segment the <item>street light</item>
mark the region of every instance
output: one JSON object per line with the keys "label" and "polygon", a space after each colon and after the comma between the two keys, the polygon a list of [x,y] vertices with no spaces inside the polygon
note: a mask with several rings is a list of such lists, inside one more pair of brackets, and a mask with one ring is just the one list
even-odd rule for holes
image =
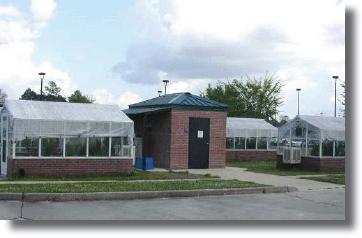
{"label": "street light", "polygon": [[298,116],[300,114],[299,107],[299,94],[301,90],[302,89],[298,88],[296,90],[298,93]]}
{"label": "street light", "polygon": [[332,76],[333,79],[335,79],[335,100],[334,113],[334,117],[336,117],[336,87],[337,81],[339,77],[340,76]]}
{"label": "street light", "polygon": [[158,90],[159,97],[160,96],[161,96],[162,91],[160,90]]}
{"label": "street light", "polygon": [[41,97],[41,101],[43,98],[43,82],[44,76],[47,74],[43,72],[39,72],[38,75],[40,76],[41,82],[41,91],[40,89]]}
{"label": "street light", "polygon": [[166,96],[166,91],[167,85],[169,82],[169,80],[163,80],[162,82],[164,83],[165,87],[164,95],[165,94]]}

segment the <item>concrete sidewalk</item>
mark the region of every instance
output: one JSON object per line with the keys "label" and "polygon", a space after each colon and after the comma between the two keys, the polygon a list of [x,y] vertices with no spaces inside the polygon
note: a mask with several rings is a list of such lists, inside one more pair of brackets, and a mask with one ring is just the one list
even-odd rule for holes
{"label": "concrete sidewalk", "polygon": [[296,187],[299,191],[314,190],[328,189],[337,188],[343,188],[346,186],[336,184],[321,182],[310,180],[303,179],[297,178],[301,176],[281,176],[269,174],[250,172],[243,168],[227,167],[219,169],[189,169],[188,172],[196,174],[208,174],[218,176],[222,179],[235,179],[243,181],[248,181],[266,185],[279,186],[287,186]]}

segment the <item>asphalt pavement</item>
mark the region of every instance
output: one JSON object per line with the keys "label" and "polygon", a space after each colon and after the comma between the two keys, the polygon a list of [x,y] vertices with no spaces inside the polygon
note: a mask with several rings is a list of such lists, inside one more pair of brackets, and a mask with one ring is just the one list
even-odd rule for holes
{"label": "asphalt pavement", "polygon": [[232,195],[159,199],[132,200],[92,201],[54,202],[38,202],[0,201],[0,219],[57,220],[345,220],[345,190],[341,188],[332,189],[305,191],[285,193]]}

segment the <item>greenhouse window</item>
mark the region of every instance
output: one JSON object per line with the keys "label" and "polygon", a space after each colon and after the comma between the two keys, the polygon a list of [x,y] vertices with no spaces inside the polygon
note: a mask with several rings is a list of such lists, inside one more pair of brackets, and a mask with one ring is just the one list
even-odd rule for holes
{"label": "greenhouse window", "polygon": [[243,137],[235,137],[235,149],[244,150],[245,150],[245,138]]}
{"label": "greenhouse window", "polygon": [[249,149],[254,149],[255,151],[256,147],[256,138],[254,137],[249,137],[251,138],[247,138],[246,143],[246,148]]}
{"label": "greenhouse window", "polygon": [[335,156],[345,156],[345,141],[336,141],[335,144]]}
{"label": "greenhouse window", "polygon": [[39,138],[25,138],[25,139],[18,141],[16,141],[15,154],[15,156],[25,156],[23,157],[32,156],[38,156],[39,150],[38,152],[39,144]]}
{"label": "greenhouse window", "polygon": [[130,156],[131,154],[131,148],[129,144],[128,137],[112,137],[111,140],[111,156],[120,156],[118,157],[126,156]]}
{"label": "greenhouse window", "polygon": [[229,149],[234,149],[234,138],[230,137],[228,138],[226,138],[226,148]]}
{"label": "greenhouse window", "polygon": [[89,140],[89,156],[100,156],[102,157],[109,156],[109,137],[90,137]]}
{"label": "greenhouse window", "polygon": [[63,139],[61,138],[42,138],[41,141],[41,156],[50,157],[62,157],[63,155]]}
{"label": "greenhouse window", "polygon": [[258,140],[257,146],[258,148],[256,149],[262,150],[266,150],[267,148],[267,137],[261,137],[256,139]]}
{"label": "greenhouse window", "polygon": [[66,144],[65,155],[68,156],[86,156],[86,145],[87,141],[86,138],[66,138]]}
{"label": "greenhouse window", "polygon": [[333,141],[331,140],[324,140],[322,144],[322,155],[325,156],[333,156]]}

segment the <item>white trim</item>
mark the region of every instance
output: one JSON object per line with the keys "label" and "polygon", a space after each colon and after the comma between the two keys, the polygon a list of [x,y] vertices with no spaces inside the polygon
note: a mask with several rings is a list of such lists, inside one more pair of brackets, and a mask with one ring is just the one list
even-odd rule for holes
{"label": "white trim", "polygon": [[82,160],[87,159],[132,159],[132,157],[78,157],[74,156],[70,157],[41,157],[31,156],[27,157],[23,156],[19,156],[13,159],[45,159],[78,159]]}
{"label": "white trim", "polygon": [[245,149],[247,150],[241,149],[226,149],[226,151],[253,151],[257,152],[260,151],[264,152],[268,152],[271,151],[269,152],[277,151],[277,149],[268,149],[270,150],[264,149],[257,149],[259,150],[253,149]]}

